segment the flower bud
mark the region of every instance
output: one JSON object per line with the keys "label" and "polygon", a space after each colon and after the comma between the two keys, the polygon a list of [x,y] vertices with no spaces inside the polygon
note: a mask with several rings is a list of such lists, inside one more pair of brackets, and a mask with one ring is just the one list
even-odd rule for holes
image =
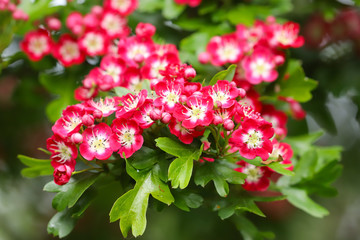
{"label": "flower bud", "polygon": [[216,125],[224,123],[223,122],[223,120],[220,116],[216,115],[215,115],[213,120],[213,124]]}
{"label": "flower bud", "polygon": [[187,97],[184,95],[180,95],[179,100],[180,102],[185,103],[187,101]]}
{"label": "flower bud", "polygon": [[210,54],[206,52],[203,52],[199,54],[198,59],[201,64],[205,64],[209,62],[211,57],[210,58]]}
{"label": "flower bud", "polygon": [[83,136],[79,133],[75,133],[73,134],[72,134],[70,138],[71,142],[75,143],[73,144],[78,144],[82,142],[83,140]]}
{"label": "flower bud", "polygon": [[152,24],[148,23],[144,23],[140,22],[137,26],[135,31],[137,36],[139,37],[150,38],[155,34],[156,28]]}
{"label": "flower bud", "polygon": [[93,115],[95,119],[101,119],[103,115],[102,111],[96,109],[95,111],[94,109]]}
{"label": "flower bud", "polygon": [[241,96],[239,97],[244,98],[246,95],[246,91],[242,88],[238,88],[238,96]]}
{"label": "flower bud", "polygon": [[82,118],[82,122],[85,126],[89,126],[88,127],[93,125],[94,123],[94,118],[93,116],[89,114],[85,114]]}
{"label": "flower bud", "polygon": [[55,167],[53,175],[54,177],[54,182],[58,185],[63,185],[67,183],[70,179],[73,171],[72,170],[69,166],[65,165],[60,165]]}
{"label": "flower bud", "polygon": [[229,131],[233,130],[234,126],[235,128],[234,122],[230,119],[226,119],[224,122],[223,127],[224,125],[225,130]]}
{"label": "flower bud", "polygon": [[60,20],[54,17],[49,17],[45,19],[46,23],[46,24],[50,30],[52,30],[57,31],[61,29],[61,25],[62,25]]}
{"label": "flower bud", "polygon": [[162,115],[161,122],[165,124],[168,124],[169,123],[171,119],[171,115],[167,112],[163,112]]}
{"label": "flower bud", "polygon": [[191,79],[195,77],[196,76],[196,72],[195,69],[189,66],[185,68],[184,75],[186,79]]}
{"label": "flower bud", "polygon": [[162,113],[160,109],[156,108],[154,108],[150,113],[150,115],[149,115],[151,119],[155,121],[160,119],[162,117]]}

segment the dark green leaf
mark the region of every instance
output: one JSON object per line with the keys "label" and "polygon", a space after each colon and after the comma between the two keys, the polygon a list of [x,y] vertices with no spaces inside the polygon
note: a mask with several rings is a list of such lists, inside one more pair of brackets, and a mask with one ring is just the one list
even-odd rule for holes
{"label": "dark green leaf", "polygon": [[215,75],[211,80],[209,84],[210,85],[214,85],[216,84],[218,80],[226,80],[230,82],[233,78],[235,74],[236,68],[237,66],[234,64],[233,64],[229,66],[228,69],[221,71],[216,74]]}
{"label": "dark green leaf", "polygon": [[289,202],[300,209],[315,217],[317,217],[321,218],[329,214],[328,210],[314,202],[314,201],[310,199],[305,190],[298,189],[294,188],[283,188],[285,189],[281,189],[281,192],[286,195]]}
{"label": "dark green leaf", "polygon": [[183,190],[179,191],[174,191],[173,193],[175,200],[174,205],[179,208],[185,211],[190,211],[190,208],[197,208],[201,206],[203,202],[203,198],[199,195],[194,193],[187,192]]}
{"label": "dark green leaf", "polygon": [[223,208],[220,208],[218,213],[219,217],[223,220],[230,217],[234,214],[236,210],[247,211],[258,215],[262,217],[266,217],[254,202],[254,200],[250,198],[242,197],[244,198],[235,199],[231,199],[231,204]]}
{"label": "dark green leaf", "polygon": [[254,22],[257,17],[262,16],[266,16],[270,14],[269,8],[265,6],[252,6],[241,4],[238,5],[227,12],[227,18],[231,23],[235,25],[238,24],[243,24],[247,26],[251,26]]}
{"label": "dark green leaf", "polygon": [[48,175],[52,175],[54,170],[52,166],[51,165],[51,160],[45,159],[37,159],[29,157],[22,155],[18,155],[19,160],[29,168],[22,169],[21,174],[25,177],[32,178],[40,176]]}
{"label": "dark green leaf", "polygon": [[143,146],[140,150],[136,151],[129,160],[129,161],[134,168],[139,169],[143,169],[148,168],[152,166],[160,160],[165,159],[166,155],[166,154],[161,151],[157,151],[153,149]]}
{"label": "dark green leaf", "polygon": [[235,225],[242,235],[242,236],[244,240],[261,240],[265,238],[266,239],[274,239],[275,237],[274,233],[270,232],[260,232],[254,224],[244,216],[242,215],[237,215],[232,218],[233,222],[234,220]]}
{"label": "dark green leaf", "polygon": [[67,207],[71,208],[78,200],[81,196],[97,179],[101,175],[97,174],[83,174],[76,180],[73,176],[67,184],[59,186],[52,181],[44,186],[44,191],[53,192],[57,192],[52,202],[53,207],[58,211],[62,211]]}

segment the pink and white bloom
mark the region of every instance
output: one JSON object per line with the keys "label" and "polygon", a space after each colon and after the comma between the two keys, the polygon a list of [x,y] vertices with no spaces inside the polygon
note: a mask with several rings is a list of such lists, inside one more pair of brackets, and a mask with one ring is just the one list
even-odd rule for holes
{"label": "pink and white bloom", "polygon": [[76,64],[80,64],[85,60],[85,56],[83,52],[81,51],[79,46],[77,40],[72,37],[68,34],[65,34],[60,37],[59,41],[55,44],[54,43],[53,54],[56,59],[60,61],[60,63],[66,67],[72,66],[72,65]]}
{"label": "pink and white bloom", "polygon": [[174,112],[174,116],[178,121],[182,121],[182,125],[186,128],[191,129],[197,126],[206,126],[210,125],[214,117],[213,105],[213,101],[211,97],[204,97],[192,96],[187,99],[186,105],[177,104]]}
{"label": "pink and white bloom", "polygon": [[153,100],[151,99],[146,99],[144,103],[140,108],[139,106],[139,110],[135,112],[134,117],[134,119],[137,123],[142,129],[149,128],[154,122],[154,120],[150,117],[152,112],[157,111],[154,109],[156,109],[153,103]]}
{"label": "pink and white bloom", "polygon": [[82,125],[82,117],[85,113],[84,107],[82,105],[78,104],[79,105],[73,105],[66,108],[62,113],[62,117],[56,121],[52,128],[52,131],[56,134],[63,138],[65,138],[69,137],[74,133],[79,132],[80,128]]}
{"label": "pink and white bloom", "polygon": [[129,35],[131,30],[130,29],[127,25],[127,21],[125,17],[120,16],[117,12],[108,10],[104,12],[102,17],[100,21],[100,26],[106,33],[109,38],[112,39],[125,37]]}
{"label": "pink and white bloom", "polygon": [[58,185],[63,185],[67,183],[68,183],[71,177],[72,173],[74,170],[73,168],[65,164],[63,165],[59,165],[54,168],[54,172],[53,174],[54,178],[54,182]]}
{"label": "pink and white bloom", "polygon": [[179,57],[173,54],[166,54],[162,56],[156,55],[152,55],[148,58],[146,60],[144,65],[141,70],[141,71],[143,78],[152,80],[152,85],[154,85],[160,81],[163,78],[161,74],[160,75],[161,70],[165,70],[168,65],[171,64],[179,64],[180,62]]}
{"label": "pink and white bloom", "polygon": [[263,105],[261,115],[263,119],[271,123],[275,131],[275,134],[281,139],[285,137],[287,133],[286,122],[287,124],[287,117],[285,113],[281,111],[274,109],[276,108],[272,105]]}
{"label": "pink and white bloom", "polygon": [[36,29],[38,30],[31,31],[26,34],[23,40],[20,44],[20,47],[27,55],[32,61],[39,61],[45,56],[51,53],[53,43],[49,35],[48,31],[47,31],[43,29]]}
{"label": "pink and white bloom", "polygon": [[147,90],[143,89],[141,92],[136,95],[134,95],[130,93],[120,98],[120,102],[122,105],[118,111],[116,113],[116,118],[121,118],[119,117],[125,118],[129,118],[133,115],[136,110],[144,104],[145,100],[147,97]]}
{"label": "pink and white bloom", "polygon": [[[111,88],[116,87],[121,85],[122,81],[122,76],[124,73],[126,69],[126,65],[125,61],[120,58],[117,58],[111,55],[107,55],[102,59],[100,64],[101,72],[102,75],[111,77],[112,81]],[[99,87],[101,84],[100,85],[98,80]]]}
{"label": "pink and white bloom", "polygon": [[271,33],[269,34],[273,36],[269,40],[270,45],[274,47],[280,47],[285,49],[291,47],[296,48],[301,47],[304,43],[304,39],[301,35],[300,37],[299,34],[300,29],[299,24],[289,21],[282,25],[280,24],[274,24],[270,29]]}
{"label": "pink and white bloom", "polygon": [[110,139],[111,147],[112,150],[119,153],[120,157],[125,158],[123,157],[129,158],[133,153],[141,148],[143,144],[142,130],[135,121],[121,118],[118,118],[113,121],[112,125],[112,129],[113,133]]}
{"label": "pink and white bloom", "polygon": [[[275,137],[272,141],[273,146],[273,150],[270,156],[270,157],[274,158],[278,158],[280,155],[283,160],[279,163],[284,164],[292,164],[292,163],[291,159],[293,155],[293,151],[290,145],[286,143],[282,142],[278,142]],[[292,165],[287,168],[287,169],[292,171],[293,169],[293,165]],[[273,171],[272,169],[269,170]]]}
{"label": "pink and white bloom", "polygon": [[270,180],[271,172],[268,167],[261,167],[250,164],[244,161],[241,161],[236,163],[242,167],[240,167],[233,170],[240,172],[241,172],[247,175],[245,182],[242,186],[245,190],[250,191],[266,191],[270,184]]}
{"label": "pink and white bloom", "polygon": [[142,38],[135,36],[124,39],[120,39],[120,40],[118,44],[118,52],[119,56],[125,60],[128,65],[137,67],[139,62],[140,63],[144,61],[153,53],[154,45],[152,40],[148,38]]}
{"label": "pink and white bloom", "polygon": [[179,83],[175,82],[159,82],[155,87],[155,91],[156,93],[159,97],[155,99],[154,104],[156,107],[164,106],[165,111],[172,113],[173,112],[176,105],[176,104],[180,102],[180,96],[182,95],[183,89],[183,85]]}
{"label": "pink and white bloom", "polygon": [[229,143],[239,148],[240,155],[244,157],[249,159],[253,159],[258,156],[262,158],[262,160],[267,160],[273,149],[272,144],[270,140],[274,134],[274,130],[269,122],[263,120],[247,119],[242,123],[240,128],[234,131],[230,139],[229,138]]}
{"label": "pink and white bloom", "polygon": [[57,135],[53,135],[52,137],[47,139],[47,149],[52,153],[50,158],[57,163],[60,164],[75,165],[75,159],[77,158],[78,152],[76,146],[73,144]]}
{"label": "pink and white bloom", "polygon": [[211,56],[211,63],[214,65],[219,66],[223,65],[227,63],[238,63],[242,57],[243,55],[243,45],[237,38],[235,34],[227,34],[229,35],[217,36],[213,37],[208,44],[206,49],[207,51]]}
{"label": "pink and white bloom", "polygon": [[113,10],[120,14],[121,16],[125,16],[129,15],[137,8],[138,4],[138,0],[105,0],[104,3],[104,8],[107,9]]}
{"label": "pink and white bloom", "polygon": [[218,82],[213,86],[208,86],[203,88],[202,91],[203,92],[205,96],[210,96],[213,100],[215,106],[217,107],[228,108],[232,106],[236,103],[236,100],[235,100],[238,96],[239,92],[235,85],[235,83],[231,83],[225,80],[218,80]]}
{"label": "pink and white bloom", "polygon": [[178,121],[174,118],[172,118],[169,123],[169,129],[172,134],[178,137],[180,141],[186,144],[191,144],[194,138],[199,136],[203,135],[204,131],[197,131],[194,129],[188,129],[184,127],[180,121]]}
{"label": "pink and white bloom", "polygon": [[155,26],[149,23],[144,23],[140,22],[136,27],[135,31],[137,36],[139,37],[146,38],[150,38],[155,34],[156,30]]}
{"label": "pink and white bloom", "polygon": [[110,138],[112,134],[112,130],[107,124],[103,123],[99,123],[99,124],[92,128],[87,128],[83,133],[83,142],[80,144],[79,149],[81,154],[85,159],[90,161],[94,159],[105,160],[111,156],[113,152],[110,146]]}
{"label": "pink and white bloom", "polygon": [[115,97],[111,98],[110,97],[106,97],[105,99],[100,98],[98,101],[94,101],[93,99],[86,102],[87,107],[88,105],[88,110],[93,111],[97,110],[101,112],[102,113],[102,117],[107,117],[109,116],[119,109],[119,103],[120,99],[119,97]]}
{"label": "pink and white bloom", "polygon": [[84,33],[84,34],[79,40],[79,45],[80,47],[86,54],[87,55],[91,56],[104,55],[108,52],[108,50],[110,43],[108,38],[106,34],[102,31],[91,30]]}
{"label": "pink and white bloom", "polygon": [[242,60],[242,65],[245,71],[245,76],[246,80],[253,84],[258,84],[262,82],[271,82],[275,81],[278,76],[278,72],[276,70],[276,64],[274,56],[270,50],[266,48],[261,47],[255,49],[252,55],[245,57],[243,61]]}

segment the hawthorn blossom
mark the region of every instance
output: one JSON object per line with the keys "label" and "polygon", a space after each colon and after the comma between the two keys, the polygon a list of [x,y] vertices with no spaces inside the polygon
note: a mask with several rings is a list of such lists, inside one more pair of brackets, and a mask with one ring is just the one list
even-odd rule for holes
{"label": "hawthorn blossom", "polygon": [[94,159],[105,160],[111,156],[113,152],[110,146],[110,138],[112,134],[112,130],[107,124],[103,123],[99,123],[99,124],[92,128],[87,128],[83,133],[83,142],[80,144],[79,149],[81,154],[85,159],[90,161]]}
{"label": "hawthorn blossom", "polygon": [[247,119],[242,123],[240,128],[234,131],[228,142],[239,148],[240,155],[244,157],[249,159],[253,159],[258,156],[262,158],[262,160],[267,160],[273,149],[270,139],[274,134],[274,130],[269,122],[263,120]]}
{"label": "hawthorn blossom", "polygon": [[133,153],[141,148],[144,140],[142,136],[142,130],[135,121],[122,118],[116,118],[111,125],[113,133],[110,139],[110,143],[112,151],[119,153],[120,157],[124,158],[123,153],[128,159]]}
{"label": "hawthorn blossom", "polygon": [[52,131],[56,134],[63,138],[66,138],[79,131],[81,126],[82,126],[82,117],[85,113],[84,107],[81,104],[69,106],[62,112],[62,117],[56,121],[52,128]]}
{"label": "hawthorn blossom", "polygon": [[129,35],[131,30],[130,29],[127,25],[127,20],[116,12],[114,11],[108,10],[103,13],[103,14],[99,24],[100,28],[104,30],[109,38],[112,39],[125,37]]}
{"label": "hawthorn blossom", "polygon": [[121,15],[121,16],[125,16],[129,15],[137,8],[138,4],[138,0],[105,0],[104,3],[104,7],[105,9],[109,9],[115,11]]}
{"label": "hawthorn blossom", "polygon": [[143,89],[141,92],[136,95],[134,95],[130,93],[120,98],[120,102],[122,105],[116,113],[116,118],[127,118],[133,116],[133,115],[137,109],[143,105],[147,96],[147,90]]}
{"label": "hawthorn blossom", "polygon": [[[279,142],[274,138],[272,141],[273,146],[273,150],[271,154],[270,153],[270,157],[274,158],[278,158],[281,156],[282,161],[279,163],[284,164],[292,164],[292,163],[291,159],[293,155],[293,151],[290,145],[284,142]],[[292,165],[285,169],[292,170],[293,170],[293,165]],[[273,171],[272,169],[269,170]]]}
{"label": "hawthorn blossom", "polygon": [[105,55],[108,51],[109,44],[110,44],[109,40],[107,36],[103,31],[97,30],[91,30],[86,32],[85,32],[83,36],[79,39],[79,45],[82,50],[89,56]]}
{"label": "hawthorn blossom", "polygon": [[67,165],[59,165],[55,167],[53,175],[54,177],[54,182],[58,185],[63,185],[69,182],[70,179],[73,171],[74,171],[74,169]]}
{"label": "hawthorn blossom", "polygon": [[304,43],[304,39],[303,37],[298,35],[300,30],[299,24],[289,21],[282,25],[280,24],[275,24],[268,30],[272,32],[272,36],[269,40],[270,45],[274,47],[280,47],[285,49],[291,47],[296,48],[301,47]]}
{"label": "hawthorn blossom", "polygon": [[276,108],[272,105],[263,105],[261,115],[263,119],[271,123],[275,131],[275,133],[279,138],[283,138],[286,136],[287,132],[286,124],[287,122],[287,117],[285,113],[281,111],[274,109]]}
{"label": "hawthorn blossom", "polygon": [[155,110],[155,107],[152,99],[146,99],[144,103],[140,108],[139,106],[139,110],[135,112],[134,117],[134,119],[137,123],[142,129],[149,128],[154,122],[154,120],[150,117],[152,112],[156,111]]}
{"label": "hawthorn blossom", "polygon": [[119,109],[119,106],[118,106],[120,98],[119,97],[115,97],[111,98],[112,97],[107,97],[104,99],[100,98],[99,101],[90,100],[85,103],[88,107],[88,110],[95,111],[93,110],[97,110],[101,112],[102,113],[102,117],[107,117]]}
{"label": "hawthorn blossom", "polygon": [[75,165],[74,161],[77,157],[78,153],[77,149],[75,145],[71,143],[57,135],[53,135],[53,136],[47,139],[47,149],[52,153],[50,158],[57,163],[60,164]]}
{"label": "hawthorn blossom", "polygon": [[186,128],[192,129],[198,126],[208,126],[212,121],[214,117],[213,102],[211,97],[204,97],[192,96],[187,99],[186,105],[177,104],[174,111],[174,116],[178,121],[182,121],[182,125]]}
{"label": "hawthorn blossom", "polygon": [[250,191],[266,191],[270,184],[270,180],[269,177],[271,176],[271,172],[268,167],[261,167],[250,164],[244,161],[241,161],[236,163],[242,167],[240,167],[233,170],[240,172],[241,172],[247,175],[245,182],[242,186],[245,190]]}
{"label": "hawthorn blossom", "polygon": [[58,42],[54,45],[53,51],[53,55],[56,59],[60,61],[60,63],[66,67],[72,66],[72,65],[76,64],[80,64],[85,60],[85,56],[83,52],[81,51],[79,46],[77,40],[72,37],[68,34],[63,34],[60,38]]}
{"label": "hawthorn blossom", "polygon": [[180,96],[182,95],[183,89],[183,85],[179,83],[169,82],[159,82],[155,87],[155,91],[156,93],[159,97],[155,99],[154,104],[156,106],[163,106],[166,111],[170,113],[172,113],[173,112],[176,105],[176,103],[180,103]]}
{"label": "hawthorn blossom", "polygon": [[216,84],[213,86],[208,86],[203,88],[202,91],[205,95],[210,96],[213,100],[214,103],[217,107],[228,108],[232,106],[236,103],[236,98],[238,97],[239,93],[238,89],[236,88],[235,83],[231,83],[225,80],[218,80]]}
{"label": "hawthorn blossom", "polygon": [[38,30],[31,31],[27,33],[26,34],[23,40],[20,44],[20,47],[27,55],[32,61],[39,61],[45,56],[51,53],[52,47],[53,44],[48,32],[44,29],[36,29]]}
{"label": "hawthorn blossom", "polygon": [[186,144],[191,144],[193,141],[193,139],[199,136],[203,135],[204,131],[197,131],[194,129],[189,129],[183,126],[181,122],[176,120],[175,118],[172,118],[169,123],[169,129],[172,134],[178,137],[180,141]]}

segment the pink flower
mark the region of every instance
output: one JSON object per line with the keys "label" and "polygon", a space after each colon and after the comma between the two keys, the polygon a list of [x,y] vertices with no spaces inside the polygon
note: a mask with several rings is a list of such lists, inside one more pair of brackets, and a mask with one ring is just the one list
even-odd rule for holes
{"label": "pink flower", "polygon": [[68,29],[69,28],[75,35],[80,35],[83,33],[84,29],[83,17],[81,13],[77,12],[73,12],[67,17],[66,21],[66,25]]}
{"label": "pink flower", "polygon": [[142,147],[143,143],[142,131],[139,127],[135,121],[121,118],[118,118],[113,121],[112,126],[113,133],[110,139],[111,148],[114,152],[118,150],[119,156],[123,158],[123,154],[125,154],[125,157],[128,158],[136,151]]}
{"label": "pink flower", "polygon": [[269,155],[272,152],[273,148],[270,138],[274,135],[274,130],[271,125],[272,124],[263,120],[247,119],[242,123],[240,128],[234,131],[230,139],[229,138],[229,143],[233,144],[234,146],[239,147],[239,151],[242,156],[249,159],[253,159],[258,156],[264,160],[268,159]]}
{"label": "pink flower", "polygon": [[176,103],[180,103],[180,97],[183,91],[183,85],[179,83],[169,82],[159,82],[155,87],[155,91],[156,93],[159,97],[155,99],[154,104],[156,106],[161,107],[159,106],[164,106],[165,110],[171,113],[173,112],[176,105]]}
{"label": "pink flower", "polygon": [[287,122],[287,117],[285,113],[281,111],[274,109],[276,108],[272,105],[263,105],[261,115],[263,119],[271,123],[275,131],[275,133],[279,138],[283,138],[286,136],[287,132],[286,124]]}
{"label": "pink flower", "polygon": [[242,167],[240,167],[233,170],[240,172],[241,172],[247,175],[245,182],[242,186],[245,190],[252,191],[266,191],[270,184],[270,182],[269,178],[271,174],[271,171],[269,171],[268,167],[261,167],[255,166],[244,161],[241,161],[236,163]]}
{"label": "pink flower", "polygon": [[239,42],[235,34],[227,34],[229,35],[220,36],[216,36],[212,38],[208,44],[206,49],[207,51],[211,56],[211,63],[214,65],[219,66],[223,65],[227,63],[238,63],[243,55],[243,43]]}
{"label": "pink flower", "polygon": [[[100,66],[100,70],[102,77],[98,78],[97,83],[98,84],[100,89],[104,91],[107,91],[113,88],[121,85],[122,81],[123,75],[126,69],[126,65],[125,61],[120,58],[117,58],[111,55],[106,55],[101,61]],[[103,85],[107,85],[108,86],[103,86]]]}
{"label": "pink flower", "polygon": [[47,17],[45,20],[46,24],[50,31],[51,30],[57,31],[61,29],[61,25],[62,25],[60,20],[58,18],[54,17]]}
{"label": "pink flower", "polygon": [[65,34],[60,37],[59,41],[55,44],[54,43],[53,54],[56,59],[60,61],[60,63],[66,67],[72,66],[72,65],[76,64],[80,64],[85,60],[85,56],[83,52],[80,49],[76,39],[67,34]]}
{"label": "pink flower", "polygon": [[[278,142],[275,138],[272,141],[273,146],[273,150],[270,156],[270,157],[277,158],[280,156],[282,157],[283,161],[279,162],[282,164],[292,164],[292,163],[291,159],[293,155],[293,151],[290,145],[286,143],[282,142]],[[290,170],[293,170],[293,165],[291,165],[291,166],[286,169]],[[270,169],[268,169],[272,171],[274,170]]]}
{"label": "pink flower", "polygon": [[104,12],[100,21],[100,26],[106,33],[109,38],[112,39],[125,37],[129,35],[131,30],[130,29],[127,25],[127,20],[116,12],[114,11],[108,10]]}
{"label": "pink flower", "polygon": [[204,131],[197,131],[194,129],[188,129],[183,126],[182,126],[181,122],[176,120],[177,119],[172,118],[168,125],[169,127],[170,132],[174,135],[178,137],[180,141],[186,144],[191,144],[194,138],[199,136],[203,135]]}
{"label": "pink flower", "polygon": [[278,24],[274,24],[269,30],[272,34],[272,36],[269,40],[270,45],[274,47],[280,47],[285,49],[291,47],[296,48],[301,47],[304,43],[304,39],[302,36],[298,36],[299,32],[300,29],[299,24],[289,21],[290,22],[287,22],[283,25]]}
{"label": "pink flower", "polygon": [[70,136],[74,133],[79,131],[82,124],[82,117],[85,113],[84,108],[82,105],[71,105],[73,106],[69,106],[62,112],[62,117],[56,121],[52,128],[52,131],[56,134],[63,138],[66,138]]}
{"label": "pink flower", "polygon": [[104,3],[105,10],[106,9],[110,9],[115,11],[121,15],[121,16],[125,16],[129,15],[137,8],[138,4],[138,0],[120,0],[122,1],[116,0],[105,0]]}
{"label": "pink flower", "polygon": [[155,107],[153,104],[153,100],[151,99],[146,99],[144,103],[140,108],[139,106],[139,110],[135,112],[134,117],[134,119],[137,123],[142,129],[149,128],[154,122],[154,120],[149,116],[151,116],[151,112],[153,112],[155,111]]}
{"label": "pink flower", "polygon": [[140,22],[136,27],[135,31],[137,36],[140,37],[146,38],[150,38],[154,35],[156,30],[155,26],[149,23],[144,23]]}
{"label": "pink flower", "polygon": [[102,117],[107,117],[119,109],[119,102],[120,98],[118,97],[108,98],[108,97],[104,99],[100,98],[99,101],[90,100],[86,102],[86,106],[87,105],[89,110],[93,111],[97,110],[101,112],[102,113]]}
{"label": "pink flower", "polygon": [[182,121],[182,125],[186,128],[191,129],[197,126],[206,126],[210,125],[214,117],[213,102],[211,97],[204,97],[192,96],[187,99],[186,105],[182,105],[178,104],[177,105],[174,112],[174,116],[178,121]]}
{"label": "pink flower", "polygon": [[152,85],[156,85],[163,77],[160,73],[161,71],[166,69],[166,67],[170,64],[179,64],[180,62],[179,58],[175,55],[170,53],[171,54],[166,54],[162,56],[156,55],[154,54],[147,58],[144,65],[141,70],[141,71],[143,78],[152,80],[151,81]]}
{"label": "pink flower", "polygon": [[108,51],[109,46],[110,44],[109,40],[107,36],[103,31],[97,30],[91,30],[86,32],[85,32],[83,36],[79,39],[79,45],[82,50],[89,56],[105,55]]}
{"label": "pink flower", "polygon": [[130,93],[120,98],[120,103],[121,101],[122,105],[118,111],[116,113],[116,118],[121,118],[119,117],[126,118],[130,118],[134,113],[137,109],[143,105],[147,96],[147,90],[143,89],[140,93],[136,95],[130,94]]}
{"label": "pink flower", "polygon": [[78,153],[77,149],[75,145],[71,143],[57,135],[53,135],[52,137],[47,139],[47,149],[52,153],[50,158],[59,164],[62,164],[75,165],[75,160],[77,157]]}
{"label": "pink flower", "polygon": [[253,84],[258,84],[262,82],[271,82],[275,81],[278,76],[278,72],[276,70],[276,65],[274,56],[270,50],[264,47],[254,49],[253,54],[244,58],[242,65],[245,71],[245,76],[246,80]]}
{"label": "pink flower", "polygon": [[69,182],[70,179],[73,171],[75,170],[70,167],[71,166],[65,165],[59,165],[55,167],[53,175],[54,177],[54,182],[58,185],[63,185]]}
{"label": "pink flower", "polygon": [[176,3],[180,5],[182,5],[186,4],[190,6],[191,7],[197,7],[199,4],[200,6],[200,4],[202,0],[174,0],[175,2]]}
{"label": "pink flower", "polygon": [[118,44],[118,52],[119,56],[125,60],[128,65],[137,67],[139,62],[140,63],[141,63],[147,59],[153,53],[154,45],[153,41],[149,38],[142,38],[135,36],[124,39],[121,39]]}
{"label": "pink flower", "polygon": [[25,52],[32,61],[39,61],[45,56],[51,53],[52,47],[53,44],[48,32],[46,30],[42,29],[38,29],[38,30],[31,31],[26,34],[23,40],[20,44],[21,49]]}
{"label": "pink flower", "polygon": [[87,160],[92,160],[95,158],[101,160],[106,160],[111,156],[113,152],[110,146],[110,138],[112,134],[112,131],[110,127],[104,123],[100,123],[92,128],[87,128],[83,133],[83,141],[79,148],[81,155]]}
{"label": "pink flower", "polygon": [[203,92],[205,96],[210,96],[213,100],[214,103],[216,107],[228,108],[232,106],[236,103],[236,100],[235,100],[238,96],[238,90],[235,85],[235,83],[231,83],[225,80],[218,80],[218,82],[213,86],[208,86],[203,88],[202,91]]}

